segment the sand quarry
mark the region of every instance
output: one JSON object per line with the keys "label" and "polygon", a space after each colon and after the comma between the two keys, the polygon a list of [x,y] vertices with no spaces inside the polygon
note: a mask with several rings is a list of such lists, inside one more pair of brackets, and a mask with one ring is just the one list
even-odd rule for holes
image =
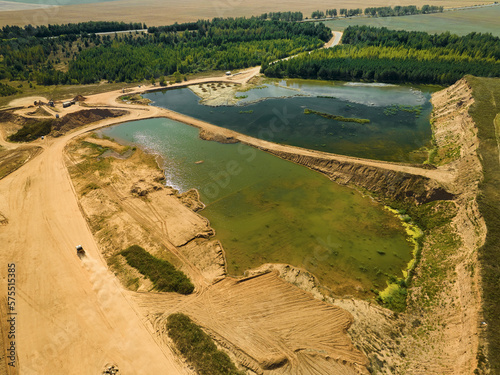
{"label": "sand quarry", "polygon": [[[460,129],[458,142],[469,145],[461,150],[470,168],[461,170],[460,161],[434,169],[346,157],[274,144],[240,134],[157,107],[127,104],[116,99],[123,94],[118,91],[87,97],[84,105],[56,109],[63,117],[82,110],[110,109],[126,111],[122,116],[102,119],[72,130],[56,138],[49,136],[25,146],[12,145],[4,140],[14,125],[4,124],[0,139],[2,150],[13,150],[17,147],[38,147],[21,167],[0,180],[0,222],[1,264],[15,263],[17,289],[16,366],[3,369],[8,374],[101,374],[107,366],[116,365],[122,374],[193,374],[192,370],[176,353],[166,334],[165,322],[168,315],[175,312],[185,312],[197,323],[249,374],[367,374],[373,356],[387,364],[385,373],[398,373],[404,361],[408,373],[467,373],[475,369],[479,299],[478,282],[467,277],[464,269],[453,277],[450,298],[458,297],[463,308],[458,315],[446,309],[434,313],[448,316],[448,324],[435,340],[452,344],[439,346],[440,352],[412,352],[412,341],[404,339],[401,317],[368,302],[333,298],[322,294],[313,276],[287,265],[265,265],[241,279],[226,277],[223,246],[209,237],[213,232],[207,220],[195,211],[201,206],[195,191],[180,195],[163,184],[162,174],[152,157],[137,150],[127,159],[114,158],[109,171],[95,171],[88,176],[79,166],[89,155],[81,141],[108,147],[120,153],[122,145],[90,136],[92,131],[112,124],[155,117],[166,117],[201,128],[205,139],[239,141],[317,169],[342,183],[349,183],[346,172],[334,173],[335,165],[350,165],[424,179],[429,187],[440,185],[460,197],[459,202],[468,202],[455,225],[463,229],[465,256],[473,260],[484,231],[472,198],[480,175],[468,173],[480,169],[475,151],[475,129],[466,111],[471,102],[467,85],[462,83],[435,95],[437,123],[443,125],[442,139]],[[106,263],[110,257],[131,244],[139,244],[156,256],[169,260],[188,274],[195,286],[195,292],[189,296],[152,292],[149,282],[122,261],[110,269]],[[259,73],[257,67],[233,76],[212,77],[177,85],[201,85],[222,81],[226,86],[243,85]],[[458,93],[470,100],[460,110],[448,105],[447,98]],[[76,255],[75,247],[82,244],[88,254],[81,259]],[[139,280],[134,289],[125,286],[132,277]],[[19,115],[33,112],[33,108],[17,109]],[[7,280],[3,278],[0,286],[4,296]],[[399,357],[402,348],[412,360]],[[455,259],[458,272],[464,259]],[[89,182],[98,187],[88,192]],[[437,362],[429,353],[441,356]],[[138,93],[154,87],[142,87]],[[321,165],[311,165],[313,158]]]}

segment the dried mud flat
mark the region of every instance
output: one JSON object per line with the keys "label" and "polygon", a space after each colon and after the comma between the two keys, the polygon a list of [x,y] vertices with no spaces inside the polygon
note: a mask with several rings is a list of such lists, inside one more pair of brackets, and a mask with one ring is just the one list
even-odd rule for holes
{"label": "dried mud flat", "polygon": [[[96,374],[108,363],[116,363],[124,373],[156,373],[187,374],[191,372],[177,355],[165,333],[165,319],[172,312],[183,312],[189,315],[242,367],[259,374],[367,374],[369,366],[385,374],[405,373],[418,374],[471,373],[477,362],[480,299],[478,273],[471,273],[470,267],[477,264],[475,251],[484,239],[484,224],[477,211],[474,195],[481,175],[476,153],[477,142],[475,126],[466,112],[472,101],[466,80],[460,82],[433,97],[436,139],[441,150],[452,143],[460,147],[459,155],[436,169],[430,169],[338,156],[264,142],[162,109],[120,104],[116,102],[119,92],[96,95],[87,99],[88,107],[110,107],[128,112],[120,117],[105,119],[57,138],[48,137],[41,153],[21,168],[0,180],[0,194],[8,199],[0,201],[0,212],[6,225],[0,228],[0,240],[9,246],[0,256],[2,264],[14,261],[19,265],[19,280],[22,296],[18,302],[26,323],[19,330],[19,362],[23,373],[75,373]],[[217,138],[243,142],[284,156],[294,154],[299,162],[345,184],[356,185],[357,181],[348,175],[354,171],[383,170],[383,178],[410,175],[423,179],[423,192],[440,186],[454,196],[458,210],[452,224],[462,241],[447,263],[452,270],[439,296],[441,303],[426,310],[416,310],[400,316],[364,301],[335,299],[325,294],[312,275],[286,265],[264,266],[245,279],[237,280],[226,277],[224,252],[221,244],[210,239],[213,232],[207,220],[197,213],[202,206],[195,191],[180,194],[164,185],[164,178],[153,157],[106,140],[93,138],[88,132],[106,125],[138,119],[165,116],[193,125]],[[116,254],[131,244],[139,244],[156,256],[168,260],[188,274],[197,288],[191,296],[153,292],[151,283]],[[97,169],[85,168],[94,147],[109,148],[110,152],[93,161],[101,164]],[[433,250],[430,242],[424,246],[421,265],[416,271],[415,280],[426,277],[423,266]],[[423,324],[435,323],[425,337],[414,335],[416,320]],[[83,244],[89,254],[81,261],[74,253],[75,244]],[[370,173],[373,181],[382,178],[376,173]],[[240,83],[254,75],[250,72]],[[208,79],[189,84],[207,83]]]}

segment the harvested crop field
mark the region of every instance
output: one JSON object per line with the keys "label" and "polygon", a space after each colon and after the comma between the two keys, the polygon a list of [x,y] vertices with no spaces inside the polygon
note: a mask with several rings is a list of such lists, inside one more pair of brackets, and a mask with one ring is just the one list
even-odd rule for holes
{"label": "harvested crop field", "polygon": [[[305,3],[299,0],[287,1],[282,0],[271,3],[263,0],[258,0],[251,2],[245,2],[241,0],[218,0],[209,2],[196,0],[191,0],[182,2],[147,0],[139,2],[130,0],[118,0],[120,1],[73,5],[36,10],[0,12],[0,26],[7,25],[33,25],[71,23],[90,21],[108,21],[145,22],[148,26],[187,22],[218,17],[229,17],[259,15],[266,12],[283,11],[302,11],[305,17],[310,17],[311,13],[326,6],[323,1],[316,0]],[[331,5],[337,8],[363,8],[373,6],[387,6],[386,2],[380,0],[360,1],[348,1],[344,0]],[[462,0],[458,2],[447,0],[437,0],[432,5],[448,7],[473,5],[477,3],[470,0]],[[397,5],[415,5],[419,6],[429,3],[423,0],[402,0]]]}
{"label": "harvested crop field", "polygon": [[10,1],[0,1],[0,12],[13,11],[17,11],[38,10],[43,9],[52,7],[50,6],[52,5],[38,4],[29,3]]}

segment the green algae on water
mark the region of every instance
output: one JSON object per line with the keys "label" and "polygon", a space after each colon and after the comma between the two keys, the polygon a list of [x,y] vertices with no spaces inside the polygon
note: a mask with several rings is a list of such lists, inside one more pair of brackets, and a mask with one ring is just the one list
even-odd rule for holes
{"label": "green algae on water", "polygon": [[317,111],[308,108],[304,109],[304,114],[315,114],[325,118],[337,121],[346,122],[353,122],[363,124],[371,123],[369,119],[353,118],[347,118],[342,116],[329,114],[324,112]]}
{"label": "green algae on water", "polygon": [[[377,203],[354,190],[334,183],[319,173],[242,144],[222,144],[198,139],[198,129],[167,119],[152,119],[118,125],[101,131],[106,135],[133,143],[162,156],[167,184],[181,191],[197,188],[206,208],[198,212],[209,220],[225,250],[229,275],[242,276],[246,270],[258,267],[264,263],[284,263],[307,270],[316,276],[322,284],[338,295],[354,295],[364,298],[374,297],[372,289],[381,289],[386,285],[389,275],[401,275],[411,258],[412,247],[407,240],[404,228],[400,220]],[[200,159],[205,162],[196,164]]]}

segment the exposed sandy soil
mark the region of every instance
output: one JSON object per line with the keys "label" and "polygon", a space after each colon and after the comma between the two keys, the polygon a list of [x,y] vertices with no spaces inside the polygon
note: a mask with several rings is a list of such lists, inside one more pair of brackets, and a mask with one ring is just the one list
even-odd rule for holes
{"label": "exposed sandy soil", "polygon": [[239,91],[245,88],[245,86],[237,85],[231,83],[224,85],[220,83],[213,83],[194,85],[189,86],[189,89],[193,91],[196,95],[200,97],[203,104],[209,106],[235,105],[239,100],[235,98],[235,94]]}
{"label": "exposed sandy soil", "polygon": [[[80,211],[63,159],[63,149],[68,140],[87,130],[80,130],[70,135],[48,140],[43,146],[44,151],[15,172],[0,180],[0,213],[8,220],[8,224],[0,227],[0,242],[3,246],[0,256],[0,264],[16,263],[17,294],[16,299],[16,309],[19,313],[16,340],[18,372],[22,374],[98,374],[107,362],[120,363],[120,368],[124,373],[145,374],[165,372],[175,374],[187,373],[168,348],[158,344],[153,335],[151,326],[139,316],[122,288],[110,274],[93,237]],[[76,244],[83,244],[88,256],[82,261],[75,254]],[[2,297],[7,289],[5,275],[1,282]],[[98,127],[110,122],[105,120]],[[132,120],[138,116],[127,116]]]}
{"label": "exposed sandy soil", "polygon": [[24,146],[26,147],[21,147],[10,150],[0,150],[0,179],[11,173],[26,163],[30,160],[35,157],[41,152],[41,148],[36,146]]}
{"label": "exposed sandy soil", "polygon": [[[149,157],[137,150],[131,159],[113,159],[111,169],[95,173],[82,170],[87,153],[76,143],[69,146],[68,154],[74,167],[70,168],[82,207],[95,234],[105,258],[110,259],[120,250],[138,242],[156,256],[172,261],[188,274],[196,286],[196,293],[192,296],[159,293],[149,294],[141,293],[134,295],[134,299],[150,319],[159,335],[168,345],[168,340],[164,338],[166,317],[173,312],[184,312],[200,324],[225,348],[236,358],[238,363],[260,374],[264,371],[268,374],[308,374],[312,372],[348,374],[365,373],[366,357],[353,348],[345,331],[352,322],[351,316],[341,309],[316,301],[310,296],[280,279],[275,273],[244,281],[225,278],[225,260],[221,245],[208,237],[214,234],[207,220],[191,209],[199,199],[198,194],[178,195],[173,189],[163,186],[163,175]],[[138,276],[140,280],[130,287],[138,291],[147,291],[150,284],[122,263],[118,266],[113,262],[112,269],[125,284]],[[99,187],[89,192],[85,187],[90,181]],[[86,137],[86,142],[94,142],[93,138]]]}
{"label": "exposed sandy soil", "polygon": [[[448,165],[456,171],[454,183],[450,186],[456,195],[455,201],[458,212],[451,224],[460,239],[460,247],[451,252],[445,260],[450,268],[446,285],[442,285],[438,303],[429,310],[417,310],[414,317],[434,328],[429,332],[426,342],[433,344],[424,346],[409,335],[403,347],[409,359],[407,373],[418,374],[438,373],[443,374],[470,374],[477,368],[477,354],[480,337],[481,308],[480,273],[476,250],[484,244],[486,233],[485,223],[478,210],[476,199],[479,183],[482,178],[482,167],[476,152],[478,143],[477,128],[468,113],[468,109],[474,101],[471,95],[472,90],[466,80],[462,79],[448,88],[433,94],[432,101],[434,106],[433,117],[434,121],[433,128],[438,148],[460,147],[460,154]],[[416,278],[420,277],[420,269],[425,266],[427,254],[433,251],[432,244],[426,244],[423,250],[422,259],[416,273]],[[418,298],[419,290],[413,290],[413,298]]]}
{"label": "exposed sandy soil", "polygon": [[[37,141],[44,149],[42,153],[18,170],[0,181],[0,194],[7,199],[0,201],[0,213],[8,222],[0,230],[0,241],[8,247],[0,256],[2,264],[16,262],[18,296],[16,309],[23,314],[16,341],[19,369],[22,374],[98,373],[106,363],[116,363],[124,373],[146,374],[164,372],[171,374],[188,372],[184,364],[175,357],[167,344],[158,340],[151,327],[137,312],[130,296],[109,272],[102,254],[107,255],[105,246],[99,247],[81,213],[74,189],[63,163],[63,149],[69,140],[92,129],[116,123],[118,119],[107,119],[57,138],[47,137],[44,143]],[[115,228],[124,223],[125,232],[139,240],[134,234],[147,233],[156,245],[157,255],[162,251],[177,259],[184,271],[188,273],[199,291],[192,299],[198,301],[198,295],[210,296],[209,287],[216,278],[223,275],[223,261],[220,250],[215,244],[207,248],[220,258],[219,265],[203,268],[192,238],[202,238],[211,233],[206,220],[188,208],[173,194],[154,188],[146,194],[148,199],[134,198],[150,188],[145,178],[127,189],[126,194],[111,186],[89,192],[88,197],[105,192],[110,199],[98,201],[97,206],[87,205],[90,218],[92,206],[101,216],[116,209],[115,202],[119,202],[118,208],[131,218],[120,224],[120,217],[111,215]],[[270,332],[261,329],[271,305],[279,303],[273,298],[284,294],[282,313],[286,315],[296,310],[285,301],[300,299],[301,291],[275,278],[278,288],[256,308],[262,315],[253,326],[254,341],[270,343],[257,352],[248,345],[243,347],[253,359],[251,366],[272,367],[275,360],[302,374],[301,365],[313,370],[316,362],[324,369],[336,369],[345,374],[365,373],[366,358],[351,346],[345,332],[351,321],[350,315],[337,308],[325,305],[324,316],[311,326],[311,335],[300,334],[289,338],[286,346]],[[121,121],[160,116],[166,112],[158,108],[115,105],[130,110],[130,114],[120,117]],[[282,319],[281,338],[288,337],[293,328],[311,321],[306,314],[300,321]],[[246,342],[246,332],[231,337],[231,323],[219,340]],[[321,351],[323,355],[298,354],[293,350],[304,347],[303,339],[309,336],[311,341],[305,346],[306,350]],[[81,260],[75,255],[75,244],[82,244],[88,255]],[[162,193],[160,210],[147,201]],[[316,325],[327,319],[333,331],[319,330]],[[241,306],[252,306],[252,299],[241,297]],[[207,330],[216,332],[221,323],[207,324]],[[214,296],[229,296],[228,291],[214,289]],[[114,104],[119,93],[102,97]],[[78,156],[69,153],[70,161],[78,163]],[[6,279],[2,279],[2,290],[6,290]],[[302,355],[309,359],[297,362]],[[98,175],[96,181],[106,180]],[[288,359],[286,363],[282,361],[285,355]],[[238,323],[236,316],[231,321]]]}
{"label": "exposed sandy soil", "polygon": [[364,367],[367,363],[366,358],[352,346],[345,332],[352,322],[350,314],[340,308],[315,300],[307,293],[283,281],[274,273],[269,273],[259,276],[241,280],[225,279],[200,295],[172,301],[155,295],[137,296],[136,301],[155,322],[154,326],[163,333],[166,317],[172,312],[181,311],[189,315],[223,346],[233,352],[239,362],[259,374],[369,374]]}
{"label": "exposed sandy soil", "polygon": [[[122,373],[147,374],[153,373],[186,374],[190,371],[174,354],[164,334],[166,315],[177,310],[187,313],[241,364],[260,374],[366,374],[367,356],[376,351],[378,359],[397,366],[404,361],[407,373],[469,373],[476,362],[479,296],[477,274],[470,276],[467,266],[475,261],[475,251],[484,235],[484,226],[475,206],[474,195],[480,173],[471,175],[478,167],[474,126],[466,111],[471,102],[467,86],[462,83],[434,96],[438,129],[446,128],[442,134],[460,132],[461,158],[454,163],[434,169],[347,157],[274,144],[243,135],[160,108],[117,103],[121,91],[90,96],[86,101],[86,108],[112,108],[126,110],[126,115],[97,122],[59,137],[33,142],[45,151],[0,181],[0,216],[4,225],[0,227],[0,242],[7,245],[0,257],[1,264],[16,262],[18,287],[17,306],[22,322],[18,327],[17,345],[19,369],[21,374],[96,374],[108,363],[117,363]],[[190,124],[219,137],[232,139],[275,152],[361,165],[428,178],[456,194],[461,210],[454,223],[463,240],[463,249],[453,257],[456,272],[450,288],[443,289],[443,299],[459,301],[458,307],[433,311],[427,318],[438,317],[448,323],[433,338],[441,350],[413,351],[411,338],[399,341],[400,329],[392,313],[361,301],[338,301],[338,307],[318,301],[322,294],[310,277],[294,270],[267,273],[241,281],[225,278],[224,255],[220,245],[206,238],[212,233],[209,223],[194,211],[199,208],[195,193],[180,197],[171,189],[163,187],[161,173],[137,151],[131,158],[115,159],[112,170],[97,171],[92,179],[78,180],[78,166],[86,157],[71,145],[66,160],[76,178],[73,186],[64,162],[64,147],[79,135],[108,148],[112,142],[88,138],[87,132],[110,124],[153,117],[167,117]],[[109,272],[106,263],[116,252],[133,243],[138,243],[155,255],[170,260],[189,275],[196,287],[196,293],[188,297],[165,293],[146,293],[152,286],[119,259],[111,266],[118,279]],[[209,78],[183,83],[179,86],[217,81],[245,83],[259,72],[257,67],[237,76]],[[139,277],[134,291],[127,291],[117,280],[126,281]],[[346,332],[353,319],[350,310],[356,319],[351,334],[361,351],[353,347]],[[84,246],[88,255],[80,261],[73,250],[78,243]],[[452,103],[451,95],[464,96],[465,104]],[[395,359],[401,343],[407,359]],[[59,111],[61,118],[76,110],[74,106]],[[283,279],[313,293],[309,294],[287,283]],[[7,284],[4,277],[0,285],[3,294]],[[393,373],[395,367],[387,366],[385,373]],[[138,92],[154,88],[147,86],[133,91]],[[88,188],[89,182],[97,184],[98,188]],[[120,152],[120,146],[113,146],[114,152]]]}
{"label": "exposed sandy soil", "polygon": [[[164,1],[146,0],[139,2],[131,0],[122,0],[109,2],[53,7],[44,9],[4,12],[0,12],[0,26],[7,25],[26,25],[57,24],[88,21],[109,21],[144,22],[148,25],[164,25],[193,21],[200,19],[210,19],[216,17],[229,17],[259,15],[266,12],[283,11],[302,11],[305,17],[310,17],[311,13],[317,9],[324,10],[326,4],[322,1],[316,0],[308,2],[296,0],[287,1],[283,0],[272,2],[261,0],[247,2],[240,0],[221,0],[209,1],[189,0],[182,2],[168,0]],[[331,7],[339,8],[364,8],[374,6],[387,6],[387,2],[379,0],[362,1],[358,0],[352,1],[343,0],[332,4]],[[466,0],[455,1],[447,0],[435,0],[432,5],[448,7],[475,5],[478,1]],[[396,5],[415,5],[420,6],[429,3],[423,0],[401,0]]]}
{"label": "exposed sandy soil", "polygon": [[48,100],[47,98],[39,96],[35,96],[31,97],[25,97],[12,100],[9,104],[9,106],[14,107],[22,106],[27,107],[34,104],[35,101],[39,102],[37,101],[47,102]]}

